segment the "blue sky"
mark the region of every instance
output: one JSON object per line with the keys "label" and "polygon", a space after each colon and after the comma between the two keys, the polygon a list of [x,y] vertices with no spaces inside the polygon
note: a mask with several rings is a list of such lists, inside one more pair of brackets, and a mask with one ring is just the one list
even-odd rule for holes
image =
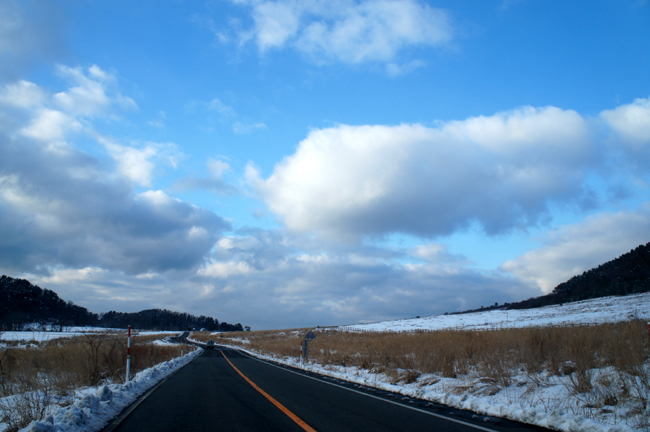
{"label": "blue sky", "polygon": [[0,193],[0,273],[28,279],[96,312],[167,308],[249,325],[256,329],[341,324],[436,314],[539,296],[574,275],[650,241],[650,5],[641,0],[552,2],[532,0],[464,1],[250,0],[142,2],[5,0],[0,3]]}

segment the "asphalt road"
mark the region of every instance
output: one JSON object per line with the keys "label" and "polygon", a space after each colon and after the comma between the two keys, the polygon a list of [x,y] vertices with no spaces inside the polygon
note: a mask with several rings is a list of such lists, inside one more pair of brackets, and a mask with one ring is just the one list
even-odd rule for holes
{"label": "asphalt road", "polygon": [[330,431],[470,431],[474,432],[484,430],[517,432],[543,429],[503,420],[481,416],[385,392],[373,390],[311,374],[305,374],[252,358],[235,350],[217,346],[216,350],[208,350],[175,374],[153,392],[113,430],[122,432],[165,431]]}

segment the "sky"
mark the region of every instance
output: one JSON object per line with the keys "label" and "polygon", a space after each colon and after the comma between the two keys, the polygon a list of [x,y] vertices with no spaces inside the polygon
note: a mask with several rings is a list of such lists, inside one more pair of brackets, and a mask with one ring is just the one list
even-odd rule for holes
{"label": "sky", "polygon": [[254,330],[349,324],[439,314],[524,299],[548,293],[559,283],[650,241],[650,4],[640,0],[577,0],[572,2],[531,0],[455,1],[385,0],[178,0],[174,1],[0,0],[0,273],[28,280],[96,313],[164,308],[251,326]]}

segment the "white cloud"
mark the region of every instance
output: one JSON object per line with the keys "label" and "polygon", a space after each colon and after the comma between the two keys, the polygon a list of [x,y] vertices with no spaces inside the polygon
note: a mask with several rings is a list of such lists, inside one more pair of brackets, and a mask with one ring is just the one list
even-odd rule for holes
{"label": "white cloud", "polygon": [[0,160],[0,204],[4,220],[0,227],[0,248],[11,248],[13,253],[0,257],[0,266],[9,274],[31,273],[46,274],[52,269],[79,269],[95,267],[135,274],[199,267],[228,224],[213,213],[180,201],[160,191],[148,191],[137,195],[123,177],[114,175],[110,164],[105,164],[69,145],[63,145],[56,151],[50,151],[50,144],[19,137],[11,139],[0,133],[0,146],[3,156]]}
{"label": "white cloud", "polygon": [[61,141],[65,140],[67,132],[72,131],[78,132],[82,129],[82,125],[73,117],[59,111],[43,108],[37,114],[26,127],[20,131],[25,136],[44,141]]}
{"label": "white cloud", "polygon": [[[115,75],[93,66],[87,69],[59,67],[59,71],[72,82],[69,88],[53,95],[32,83],[21,81],[0,88],[0,103],[2,107],[0,126],[0,210],[3,218],[0,227],[0,249],[12,250],[11,254],[0,254],[0,267],[8,274],[28,273],[46,275],[54,269],[76,271],[80,269],[93,268],[136,274],[163,272],[173,269],[199,269],[223,230],[231,228],[228,223],[213,213],[175,199],[160,191],[148,191],[138,195],[133,188],[133,182],[149,187],[157,161],[174,164],[179,155],[174,145],[168,143],[136,142],[129,146],[123,145],[116,140],[103,137],[94,130],[94,121],[105,116],[113,117],[120,108],[133,106],[131,99],[119,95]],[[87,146],[103,145],[116,164],[106,163],[106,156],[96,157],[77,148],[71,138],[81,138]],[[215,164],[214,169],[225,170],[223,165]]]}
{"label": "white cloud", "polygon": [[636,146],[650,146],[650,98],[637,98],[633,103],[620,106],[612,110],[606,110],[601,113],[601,116],[614,132],[620,136],[626,141]]}
{"label": "white cloud", "polygon": [[244,275],[250,274],[252,270],[245,262],[228,262],[224,263],[216,262],[217,263],[212,263],[205,267],[199,270],[198,274],[203,276],[221,278],[227,278],[231,276]]}
{"label": "white cloud", "polygon": [[58,70],[59,74],[73,84],[74,86],[65,91],[57,93],[53,97],[55,103],[63,110],[74,115],[90,117],[110,114],[112,106],[118,106],[121,110],[137,109],[137,104],[131,98],[121,95],[115,88],[116,79],[115,75],[107,73],[95,65],[89,67],[86,75],[81,67],[75,68],[59,65]]}
{"label": "white cloud", "polygon": [[391,62],[403,48],[411,46],[442,46],[452,39],[452,27],[446,12],[414,0],[393,0],[371,1],[341,0],[332,1],[314,0],[294,1],[290,0],[272,1],[237,1],[235,3],[252,7],[253,28],[240,33],[240,42],[254,40],[261,52],[290,46],[318,62],[335,60],[354,64],[372,61]]}
{"label": "white cloud", "polygon": [[212,176],[217,179],[221,179],[226,171],[232,171],[232,169],[228,163],[217,159],[209,158],[207,162],[208,167]]}
{"label": "white cloud", "polygon": [[46,142],[64,142],[70,133],[85,132],[93,136],[92,126],[83,118],[103,116],[114,116],[115,108],[122,109],[138,108],[135,102],[130,98],[121,95],[117,90],[116,77],[94,65],[85,72],[81,67],[73,68],[58,65],[57,71],[72,84],[69,88],[50,96],[49,92],[35,84],[24,80],[5,85],[0,92],[0,103],[8,108],[5,112],[2,126],[5,133],[18,133],[24,136]]}
{"label": "white cloud", "polygon": [[42,105],[46,102],[48,94],[45,90],[33,83],[21,79],[19,82],[12,84],[7,84],[4,89],[0,94],[0,103],[9,105],[24,109],[28,109],[38,107]]}
{"label": "white cloud", "polygon": [[152,172],[155,166],[151,159],[157,155],[157,150],[150,145],[140,149],[131,147],[123,146],[107,140],[102,140],[110,155],[114,158],[117,163],[118,170],[122,175],[143,186],[151,186]]}
{"label": "white cloud", "polygon": [[556,286],[572,277],[603,263],[609,261],[650,240],[650,203],[646,203],[637,210],[614,213],[605,213],[590,217],[580,223],[559,228],[548,234],[546,242],[543,246],[504,263],[501,269],[517,276],[531,285],[540,287],[545,294],[552,291]]}
{"label": "white cloud", "polygon": [[593,162],[593,147],[586,121],[577,113],[552,107],[538,109],[528,107],[510,112],[446,123],[434,128],[417,125],[383,126],[340,126],[312,131],[299,145],[295,153],[277,164],[271,176],[264,180],[251,164],[247,169],[247,180],[265,200],[271,211],[282,217],[287,227],[298,232],[321,232],[338,236],[380,235],[392,232],[408,233],[426,237],[451,233],[476,220],[490,233],[533,225],[546,215],[548,203],[573,201],[580,197],[586,171]]}
{"label": "white cloud", "polygon": [[173,143],[157,143],[153,142],[137,143],[132,143],[132,146],[124,145],[113,139],[95,133],[94,136],[106,149],[108,153],[116,163],[118,173],[124,177],[142,186],[146,187],[151,186],[154,170],[157,166],[155,162],[162,161],[176,168],[177,160],[181,155]]}

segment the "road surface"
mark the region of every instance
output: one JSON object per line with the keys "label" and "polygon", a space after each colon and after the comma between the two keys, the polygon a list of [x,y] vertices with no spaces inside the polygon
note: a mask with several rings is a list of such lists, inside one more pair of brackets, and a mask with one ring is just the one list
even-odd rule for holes
{"label": "road surface", "polygon": [[163,383],[115,427],[111,425],[111,430],[120,432],[165,431],[279,431],[287,432],[324,431],[457,431],[461,432],[496,431],[540,431],[545,429],[494,418],[490,418],[381,391],[369,389],[312,374],[307,374],[255,359],[234,349],[218,346],[213,350],[206,351]]}

